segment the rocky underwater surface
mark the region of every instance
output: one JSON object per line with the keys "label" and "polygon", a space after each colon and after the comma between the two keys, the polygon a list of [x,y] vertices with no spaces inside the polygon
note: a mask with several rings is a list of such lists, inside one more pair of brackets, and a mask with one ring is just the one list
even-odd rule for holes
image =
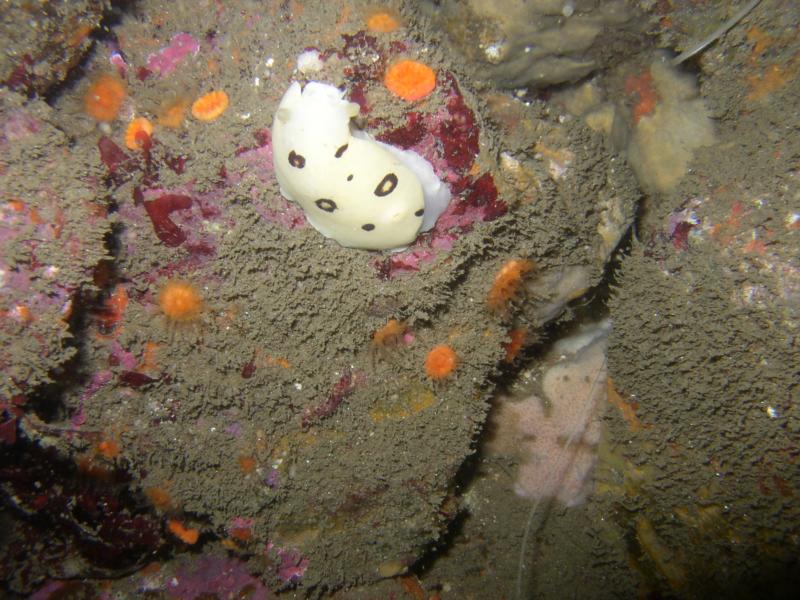
{"label": "rocky underwater surface", "polygon": [[[390,2],[132,1],[6,4],[0,31],[5,52],[0,59],[0,491],[4,597],[337,598],[785,597],[797,586],[800,516],[798,316],[800,312],[800,217],[797,4],[786,0],[712,3],[578,0]],[[284,196],[276,178],[276,160],[320,197],[304,208],[344,214],[350,197],[327,194],[332,167],[314,170],[314,131],[303,131],[303,151],[274,152],[272,132],[278,104],[291,83],[337,85],[353,109],[351,129],[423,161],[451,196],[434,225],[404,247],[379,251],[345,247],[314,229],[314,216]],[[406,182],[392,173],[371,173],[366,161],[347,176],[379,180],[365,212]],[[358,240],[382,230],[367,222]]]}

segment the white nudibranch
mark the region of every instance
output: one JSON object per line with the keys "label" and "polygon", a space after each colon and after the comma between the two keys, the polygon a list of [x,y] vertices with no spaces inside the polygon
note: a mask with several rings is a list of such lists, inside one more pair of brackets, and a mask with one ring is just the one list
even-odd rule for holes
{"label": "white nudibranch", "polygon": [[324,235],[347,247],[375,250],[401,249],[414,241],[420,232],[430,230],[450,202],[450,191],[436,176],[430,163],[413,151],[402,150],[380,142],[352,126],[351,121],[359,112],[359,106],[343,98],[344,93],[332,85],[309,81],[302,90],[299,82],[294,82],[283,96],[273,121],[272,138],[274,167],[282,195],[302,206],[309,222]]}

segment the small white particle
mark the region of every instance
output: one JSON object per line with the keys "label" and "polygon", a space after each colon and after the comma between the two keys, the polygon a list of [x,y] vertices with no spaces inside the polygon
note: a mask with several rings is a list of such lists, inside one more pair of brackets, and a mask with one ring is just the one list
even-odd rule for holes
{"label": "small white particle", "polygon": [[297,69],[302,73],[317,72],[321,70],[324,65],[320,57],[319,51],[315,50],[308,50],[297,56]]}

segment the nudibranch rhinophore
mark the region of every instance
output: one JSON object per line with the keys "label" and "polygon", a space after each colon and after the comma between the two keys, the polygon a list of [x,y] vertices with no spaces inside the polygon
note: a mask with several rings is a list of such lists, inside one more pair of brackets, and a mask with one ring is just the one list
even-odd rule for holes
{"label": "nudibranch rhinophore", "polygon": [[310,81],[303,88],[295,81],[283,96],[273,121],[272,136],[274,168],[282,194],[302,207],[309,222],[324,235],[347,247],[375,250],[399,249],[413,242],[420,232],[430,230],[450,202],[450,190],[437,178],[430,163],[413,151],[399,149],[373,139],[366,133],[353,127],[350,120],[359,113],[359,105],[344,99],[344,92],[331,85]]}

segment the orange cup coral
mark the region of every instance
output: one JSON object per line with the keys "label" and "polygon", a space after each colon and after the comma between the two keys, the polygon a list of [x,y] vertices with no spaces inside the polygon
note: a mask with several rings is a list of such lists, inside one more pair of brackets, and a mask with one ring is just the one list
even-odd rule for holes
{"label": "orange cup coral", "polygon": [[189,322],[197,319],[203,311],[203,300],[198,290],[192,284],[182,281],[168,281],[158,295],[158,303],[162,311],[169,320],[175,322]]}
{"label": "orange cup coral", "polygon": [[388,69],[384,77],[384,84],[392,93],[409,102],[419,100],[430,94],[436,86],[436,75],[433,69],[423,63],[406,59],[396,63]]}
{"label": "orange cup coral", "polygon": [[428,377],[434,380],[438,380],[446,378],[454,372],[458,364],[458,357],[454,350],[449,346],[444,344],[435,346],[428,354],[425,361],[425,370]]}
{"label": "orange cup coral", "polygon": [[126,130],[125,139],[125,143],[128,148],[132,150],[138,150],[143,148],[153,133],[153,124],[146,118],[140,117],[131,121]]}
{"label": "orange cup coral", "polygon": [[192,114],[196,119],[207,122],[213,121],[223,114],[229,104],[229,98],[225,91],[212,91],[198,98],[192,105],[191,110]]}
{"label": "orange cup coral", "polygon": [[84,108],[86,113],[97,121],[106,122],[114,121],[127,95],[125,83],[115,75],[106,73],[99,76],[89,87],[84,96]]}

